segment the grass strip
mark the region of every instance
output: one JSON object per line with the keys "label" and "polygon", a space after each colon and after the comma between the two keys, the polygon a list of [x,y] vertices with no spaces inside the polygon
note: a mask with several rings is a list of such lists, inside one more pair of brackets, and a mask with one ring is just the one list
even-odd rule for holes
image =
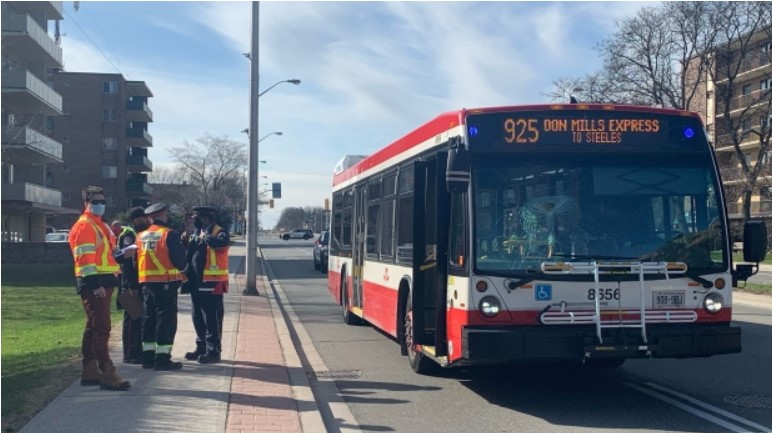
{"label": "grass strip", "polygon": [[[2,286],[0,292],[2,299],[2,353],[0,360],[2,367],[2,400],[1,407],[3,432],[17,430],[80,375],[80,350],[85,318],[80,298],[75,292],[75,281],[71,265],[26,265],[4,264],[2,268]],[[122,312],[112,311],[114,328],[122,316]]]}

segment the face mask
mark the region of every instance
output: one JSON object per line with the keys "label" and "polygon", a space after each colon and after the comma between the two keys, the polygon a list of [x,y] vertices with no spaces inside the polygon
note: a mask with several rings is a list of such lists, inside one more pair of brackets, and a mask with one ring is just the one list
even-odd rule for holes
{"label": "face mask", "polygon": [[91,210],[91,214],[92,213],[97,216],[101,216],[104,214],[106,206],[103,204],[93,204],[93,202],[90,206]]}
{"label": "face mask", "polygon": [[194,226],[194,227],[199,229],[202,228],[203,224],[203,222],[201,218],[199,217],[195,217],[193,222]]}

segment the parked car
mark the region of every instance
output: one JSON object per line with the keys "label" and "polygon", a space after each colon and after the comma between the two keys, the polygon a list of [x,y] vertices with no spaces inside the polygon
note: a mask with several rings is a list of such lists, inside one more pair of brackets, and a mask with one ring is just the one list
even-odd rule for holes
{"label": "parked car", "polygon": [[295,229],[291,231],[282,235],[282,239],[286,240],[295,239],[302,239],[307,240],[313,238],[313,232],[309,229]]}
{"label": "parked car", "polygon": [[69,230],[67,231],[56,231],[45,235],[45,242],[57,242],[59,243],[64,242],[68,242]]}
{"label": "parked car", "polygon": [[325,230],[321,232],[321,233],[315,243],[313,253],[314,269],[319,270],[323,273],[327,273],[328,265],[328,259],[329,255],[328,251],[329,237],[329,231]]}

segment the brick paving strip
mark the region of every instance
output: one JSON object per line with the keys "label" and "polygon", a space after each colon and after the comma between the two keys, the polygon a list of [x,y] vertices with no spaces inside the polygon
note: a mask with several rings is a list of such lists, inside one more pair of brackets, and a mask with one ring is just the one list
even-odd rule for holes
{"label": "brick paving strip", "polygon": [[[241,300],[233,375],[226,427],[227,433],[256,432],[266,433],[279,432],[302,432],[297,403],[294,398],[288,372],[272,314],[270,302],[263,289],[260,296],[242,296]],[[237,287],[245,287],[243,275],[237,275]]]}

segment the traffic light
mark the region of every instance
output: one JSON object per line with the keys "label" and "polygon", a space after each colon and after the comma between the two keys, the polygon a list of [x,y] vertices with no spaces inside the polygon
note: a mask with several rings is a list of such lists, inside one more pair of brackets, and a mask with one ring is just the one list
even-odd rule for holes
{"label": "traffic light", "polygon": [[275,200],[271,199],[269,201],[269,208],[274,208],[274,201]]}

